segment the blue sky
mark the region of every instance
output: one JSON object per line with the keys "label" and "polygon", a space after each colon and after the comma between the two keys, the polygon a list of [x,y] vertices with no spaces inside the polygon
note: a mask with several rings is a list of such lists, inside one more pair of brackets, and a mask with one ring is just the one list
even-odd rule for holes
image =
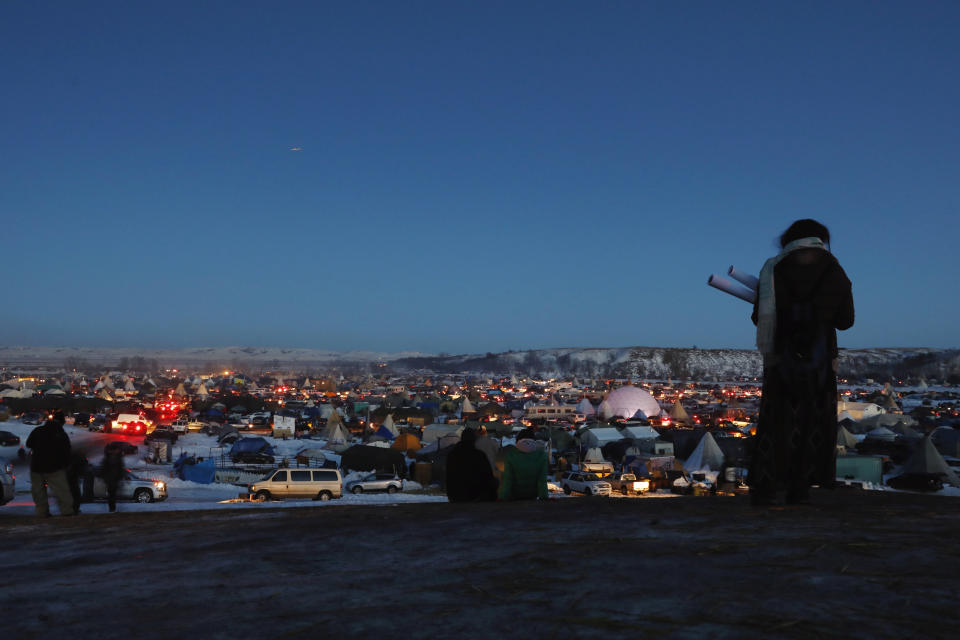
{"label": "blue sky", "polygon": [[832,228],[833,249],[853,281],[858,324],[840,336],[841,347],[960,346],[957,333],[960,178],[960,83],[960,6],[952,2],[536,2],[249,2],[89,3],[36,1],[0,4],[0,53],[5,61],[0,109],[0,254],[5,265],[0,344],[172,347],[242,345],[460,353],[561,346],[657,346],[752,347],[748,305],[705,286],[706,277],[732,264],[756,273],[791,220],[813,216]]}

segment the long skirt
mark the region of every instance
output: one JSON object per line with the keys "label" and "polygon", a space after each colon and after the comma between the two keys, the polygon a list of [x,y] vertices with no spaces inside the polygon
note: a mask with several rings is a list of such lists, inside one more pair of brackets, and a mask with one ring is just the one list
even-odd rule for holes
{"label": "long skirt", "polygon": [[755,489],[766,491],[785,489],[801,490],[813,485],[832,488],[836,474],[837,394],[836,375],[832,369],[819,381],[787,382],[775,364],[764,368],[764,381],[754,451],[748,476],[748,484]]}

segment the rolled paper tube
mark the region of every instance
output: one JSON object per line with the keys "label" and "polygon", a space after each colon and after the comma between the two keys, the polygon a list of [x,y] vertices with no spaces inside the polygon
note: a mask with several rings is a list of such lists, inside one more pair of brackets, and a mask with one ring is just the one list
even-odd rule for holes
{"label": "rolled paper tube", "polygon": [[756,297],[756,293],[737,283],[731,281],[719,275],[713,274],[708,279],[707,284],[713,287],[750,303],[754,302]]}
{"label": "rolled paper tube", "polygon": [[737,269],[733,266],[730,266],[727,274],[753,291],[757,291],[759,282],[757,277]]}

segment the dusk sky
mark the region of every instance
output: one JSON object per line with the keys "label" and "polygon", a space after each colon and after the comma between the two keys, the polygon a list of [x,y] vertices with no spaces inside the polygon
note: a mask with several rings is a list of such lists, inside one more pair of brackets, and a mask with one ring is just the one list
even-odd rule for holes
{"label": "dusk sky", "polygon": [[732,264],[756,274],[791,220],[814,216],[832,229],[834,252],[852,280],[857,313],[856,327],[839,335],[841,347],[959,347],[960,278],[960,2],[163,2],[36,2],[0,3],[0,54],[4,60],[0,106],[0,244],[5,284],[0,295],[0,344],[169,347],[238,345],[464,353],[552,347],[648,346],[753,347],[749,305],[706,286],[707,276]]}

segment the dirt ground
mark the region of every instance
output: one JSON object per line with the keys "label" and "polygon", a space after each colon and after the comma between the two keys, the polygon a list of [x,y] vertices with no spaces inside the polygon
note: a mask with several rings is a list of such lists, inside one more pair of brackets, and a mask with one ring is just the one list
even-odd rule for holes
{"label": "dirt ground", "polygon": [[448,637],[605,638],[954,638],[960,563],[960,501],[921,495],[840,490],[814,493],[815,507],[752,509],[746,498],[614,499],[555,499],[540,503],[452,504],[276,509],[260,512],[193,511],[81,516],[72,518],[1,517],[0,581],[5,613],[2,626],[4,638],[178,638],[193,632],[204,638],[437,638]]}

